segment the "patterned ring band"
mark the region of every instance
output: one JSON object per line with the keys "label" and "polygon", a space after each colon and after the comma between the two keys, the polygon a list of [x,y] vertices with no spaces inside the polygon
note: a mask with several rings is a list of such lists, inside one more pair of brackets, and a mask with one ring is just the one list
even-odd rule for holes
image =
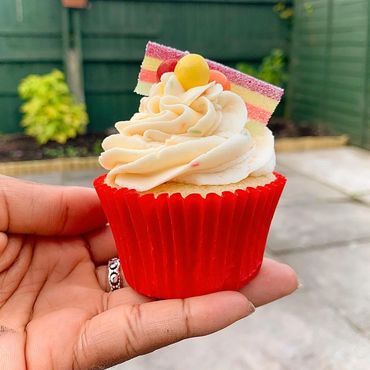
{"label": "patterned ring band", "polygon": [[120,266],[120,262],[118,258],[114,258],[108,261],[108,280],[111,292],[112,291],[122,288],[121,287]]}

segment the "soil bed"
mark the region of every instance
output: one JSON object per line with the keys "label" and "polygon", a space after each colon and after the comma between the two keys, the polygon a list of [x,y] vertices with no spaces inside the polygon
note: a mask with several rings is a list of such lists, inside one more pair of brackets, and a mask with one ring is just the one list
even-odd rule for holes
{"label": "soil bed", "polygon": [[0,135],[0,162],[33,160],[57,158],[98,156],[101,151],[101,143],[106,134],[107,133],[97,133],[93,134],[89,133],[89,134],[79,136],[73,139],[68,140],[65,144],[59,144],[55,142],[50,142],[41,146],[31,137],[24,135]]}
{"label": "soil bed", "polygon": [[278,118],[272,118],[268,125],[274,135],[276,139],[283,138],[295,137],[318,136],[334,136],[332,132],[328,129],[322,125],[318,125],[310,123],[303,123],[297,124],[292,121],[277,117]]}

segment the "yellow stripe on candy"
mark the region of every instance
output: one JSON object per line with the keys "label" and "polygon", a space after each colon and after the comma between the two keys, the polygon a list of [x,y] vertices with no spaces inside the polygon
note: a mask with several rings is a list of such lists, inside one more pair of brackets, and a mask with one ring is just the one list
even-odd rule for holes
{"label": "yellow stripe on candy", "polygon": [[256,128],[260,130],[262,129],[260,128],[265,128],[266,126],[266,124],[257,120],[249,120],[245,123],[244,127],[247,128],[252,128],[250,127]]}
{"label": "yellow stripe on candy", "polygon": [[162,61],[161,59],[153,58],[154,57],[145,56],[142,63],[141,68],[144,69],[151,71],[157,71],[158,68]]}
{"label": "yellow stripe on candy", "polygon": [[153,84],[151,83],[146,82],[142,81],[139,80],[135,89],[134,92],[141,95],[148,96],[149,94],[150,88],[151,88]]}
{"label": "yellow stripe on candy", "polygon": [[268,97],[257,92],[252,91],[241,86],[231,83],[231,91],[232,91],[241,96],[243,100],[256,107],[262,109],[266,111],[273,112],[278,104],[279,102],[276,100]]}

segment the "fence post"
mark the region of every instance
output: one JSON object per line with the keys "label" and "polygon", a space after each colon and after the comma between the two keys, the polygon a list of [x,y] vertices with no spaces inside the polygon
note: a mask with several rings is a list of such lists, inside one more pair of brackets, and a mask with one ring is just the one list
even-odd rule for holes
{"label": "fence post", "polygon": [[63,8],[62,11],[62,37],[63,53],[64,67],[69,87],[76,101],[80,103],[85,103],[84,81],[83,76],[83,65],[82,56],[81,37],[80,14],[79,10]]}

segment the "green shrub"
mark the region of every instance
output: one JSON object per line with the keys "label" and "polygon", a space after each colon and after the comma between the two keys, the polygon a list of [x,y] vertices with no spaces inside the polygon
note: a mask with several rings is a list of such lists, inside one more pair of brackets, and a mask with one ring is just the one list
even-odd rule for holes
{"label": "green shrub", "polygon": [[95,142],[92,147],[92,152],[96,155],[100,155],[102,151],[102,140],[99,140],[95,141]]}
{"label": "green shrub", "polygon": [[43,147],[42,152],[45,156],[52,158],[74,157],[83,157],[88,155],[89,153],[87,148],[83,147],[78,148],[70,145],[63,145],[65,146],[60,146],[48,148],[49,147]]}
{"label": "green shrub", "polygon": [[[289,0],[282,0],[273,6],[273,11],[278,14],[279,18],[283,20],[288,21],[291,26],[294,16],[294,10],[293,1]],[[311,1],[307,0],[305,0],[302,2],[304,14],[307,16],[311,16],[314,12],[314,5]]]}
{"label": "green shrub", "polygon": [[63,144],[70,138],[74,137],[78,134],[84,133],[88,122],[88,116],[84,104],[76,104],[71,95],[62,72],[54,69],[51,73],[43,75],[31,75],[22,80],[19,86],[18,91],[21,98],[25,101],[21,108],[23,115],[21,125],[25,128],[25,132],[36,139],[40,144],[44,144],[52,140]]}
{"label": "green shrub", "polygon": [[273,49],[271,53],[263,59],[261,65],[256,67],[246,63],[238,63],[236,68],[242,72],[277,86],[283,87],[287,81],[286,66],[285,57],[284,52],[280,49]]}
{"label": "green shrub", "polygon": [[273,7],[273,11],[278,14],[281,19],[285,20],[289,20],[294,16],[294,12],[293,7],[290,2],[287,1],[287,0],[283,0],[279,2]]}

